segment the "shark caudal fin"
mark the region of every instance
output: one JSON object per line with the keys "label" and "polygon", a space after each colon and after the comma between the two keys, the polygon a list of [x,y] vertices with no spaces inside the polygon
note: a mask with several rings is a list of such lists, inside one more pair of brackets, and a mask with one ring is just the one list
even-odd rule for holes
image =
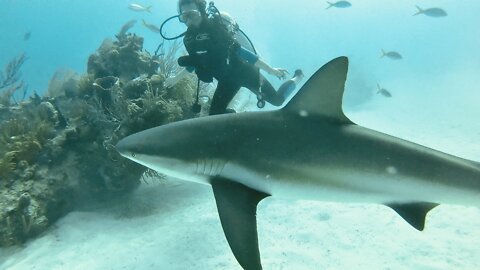
{"label": "shark caudal fin", "polygon": [[256,221],[256,212],[257,204],[263,199],[270,195],[252,189],[248,187],[225,178],[218,177],[214,177],[211,181],[219,215],[224,232],[230,247],[235,257],[244,270],[260,270],[262,269],[258,244],[257,228]]}
{"label": "shark caudal fin", "polygon": [[354,124],[344,114],[342,108],[342,103],[345,84],[348,68],[348,57],[339,57],[334,59],[320,68],[305,84],[282,110],[291,112],[302,115],[321,115],[335,120],[345,124]]}

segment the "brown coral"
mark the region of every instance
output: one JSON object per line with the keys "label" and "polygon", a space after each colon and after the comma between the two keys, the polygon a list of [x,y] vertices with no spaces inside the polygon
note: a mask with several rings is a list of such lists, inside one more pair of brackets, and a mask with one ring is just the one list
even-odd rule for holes
{"label": "brown coral", "polygon": [[[70,73],[58,74],[52,80],[50,97],[34,96],[30,99],[17,105],[8,102],[0,107],[0,177],[0,185],[5,188],[0,189],[0,211],[0,246],[21,243],[43,231],[57,219],[72,209],[76,200],[84,202],[109,199],[134,190],[140,183],[141,176],[146,172],[146,168],[121,157],[113,146],[122,138],[135,132],[192,116],[190,106],[193,102],[196,84],[193,78],[189,78],[170,90],[163,88],[163,82],[167,74],[162,71],[178,68],[173,57],[179,46],[175,47],[167,54],[152,56],[143,50],[143,38],[130,34],[124,34],[115,41],[106,41],[88,61],[88,74],[79,77]],[[148,175],[156,175],[150,171]]]}

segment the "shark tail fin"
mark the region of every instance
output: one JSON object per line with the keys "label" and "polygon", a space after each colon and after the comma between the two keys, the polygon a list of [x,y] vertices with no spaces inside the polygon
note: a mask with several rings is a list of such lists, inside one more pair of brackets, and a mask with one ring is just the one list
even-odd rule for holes
{"label": "shark tail fin", "polygon": [[378,89],[376,93],[379,94],[381,92],[381,88],[379,84],[377,82],[377,89]]}
{"label": "shark tail fin", "polygon": [[152,6],[151,5],[147,7],[146,6],[146,11],[150,13],[152,13],[151,10]]}
{"label": "shark tail fin", "polygon": [[417,13],[413,14],[413,16],[415,16],[423,13],[425,11],[417,5],[416,6],[417,10],[418,9]]}
{"label": "shark tail fin", "polygon": [[325,9],[328,9],[334,6],[334,4],[328,1],[327,2],[329,6]]}

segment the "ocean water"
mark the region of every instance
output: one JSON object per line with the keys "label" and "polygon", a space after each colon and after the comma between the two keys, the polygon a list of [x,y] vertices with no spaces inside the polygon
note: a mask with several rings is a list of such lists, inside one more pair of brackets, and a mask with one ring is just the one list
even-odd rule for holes
{"label": "ocean water", "polygon": [[[344,9],[329,8],[325,1],[234,1],[220,0],[215,2],[219,9],[229,12],[253,41],[262,58],[273,66],[286,68],[291,71],[302,67],[307,78],[327,61],[342,55],[349,57],[350,65],[344,104],[345,114],[357,124],[471,160],[480,161],[480,106],[480,55],[477,50],[480,46],[480,2],[473,0],[458,1],[440,0],[413,0],[395,1],[351,0],[352,7]],[[265,269],[480,269],[480,212],[478,208],[444,205],[429,213],[425,232],[416,232],[390,210],[382,206],[358,205],[300,201],[281,201],[270,198],[260,204],[258,214],[260,248]],[[135,193],[135,206],[146,213],[137,217],[118,217],[121,206],[105,204],[92,212],[73,212],[59,221],[49,232],[20,248],[0,249],[0,269],[240,269],[225,240],[217,215],[212,192],[208,187],[171,180],[167,183],[144,185]],[[26,0],[2,0],[0,11],[0,34],[1,38],[0,65],[4,65],[13,57],[25,52],[29,59],[23,69],[23,77],[31,90],[41,94],[46,91],[51,76],[60,68],[70,68],[80,73],[85,73],[88,56],[96,50],[105,38],[114,36],[124,23],[132,19],[140,20],[131,31],[145,37],[145,49],[152,52],[161,41],[160,37],[141,26],[140,19],[157,25],[176,12],[176,1],[143,1],[138,3],[153,6],[152,13],[137,13],[126,8],[132,1]],[[416,11],[415,5],[425,8],[440,7],[447,11],[448,17],[434,18],[422,15],[412,16]],[[400,52],[404,59],[392,60],[381,56],[383,50]],[[391,92],[392,99],[377,94],[377,84]],[[185,29],[173,23],[168,33],[177,33]],[[27,41],[23,38],[28,31],[32,35]],[[276,87],[282,82],[270,78]]]}

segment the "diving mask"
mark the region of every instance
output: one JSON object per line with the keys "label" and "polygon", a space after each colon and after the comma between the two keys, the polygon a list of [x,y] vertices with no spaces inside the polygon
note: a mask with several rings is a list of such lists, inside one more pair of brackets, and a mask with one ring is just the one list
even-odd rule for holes
{"label": "diving mask", "polygon": [[193,9],[192,10],[188,10],[182,11],[182,12],[179,16],[179,18],[180,22],[185,23],[187,23],[187,21],[196,20],[196,19],[201,17],[201,15],[200,11]]}

